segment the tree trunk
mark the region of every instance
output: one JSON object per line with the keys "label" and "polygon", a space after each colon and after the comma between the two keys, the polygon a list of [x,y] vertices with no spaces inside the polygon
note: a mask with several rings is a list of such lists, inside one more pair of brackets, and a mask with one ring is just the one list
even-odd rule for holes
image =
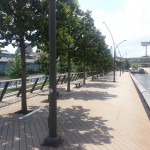
{"label": "tree trunk", "polygon": [[26,93],[26,65],[25,50],[25,42],[23,38],[23,36],[20,40],[20,44],[21,56],[21,76],[22,82],[21,97],[21,103],[22,113],[25,114],[27,113],[27,108]]}
{"label": "tree trunk", "polygon": [[71,63],[70,52],[69,45],[68,48],[68,75],[67,88],[68,93],[70,90],[70,77]]}
{"label": "tree trunk", "polygon": [[86,75],[85,68],[85,54],[84,54],[83,67],[84,72],[83,75],[83,84],[85,84],[86,77],[85,73]]}

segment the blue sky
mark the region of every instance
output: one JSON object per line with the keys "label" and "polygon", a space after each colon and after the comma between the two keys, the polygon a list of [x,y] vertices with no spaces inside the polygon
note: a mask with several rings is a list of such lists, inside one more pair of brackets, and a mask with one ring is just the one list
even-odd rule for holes
{"label": "blue sky", "polygon": [[[102,22],[105,22],[109,28],[113,36],[116,45],[122,41],[127,39],[127,42],[123,42],[119,47],[119,49],[121,53],[121,55],[123,55],[127,53],[127,57],[137,57],[144,56],[145,54],[145,47],[141,46],[141,42],[148,41],[150,41],[150,1],[148,0],[78,0],[82,10],[87,10],[87,9],[92,11],[92,17],[93,17],[95,21],[95,25],[102,33],[102,34],[106,36],[106,43],[111,47],[113,47],[113,43],[110,34],[107,29]],[[148,55],[150,55],[150,46],[148,46]],[[118,55],[120,54],[117,51]]]}

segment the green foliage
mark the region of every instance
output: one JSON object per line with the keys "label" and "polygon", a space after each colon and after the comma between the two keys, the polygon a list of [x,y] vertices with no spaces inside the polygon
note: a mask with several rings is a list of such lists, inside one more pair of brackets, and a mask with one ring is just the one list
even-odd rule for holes
{"label": "green foliage", "polygon": [[[57,0],[56,3],[56,17],[57,17],[56,21],[57,26],[56,35],[57,39],[56,43],[57,47],[57,57],[61,57],[57,64],[57,71],[62,73],[67,71],[82,70],[86,68],[89,70],[96,70],[110,68],[112,67],[112,57],[110,52],[105,42],[105,37],[101,33],[94,25],[94,21],[91,15],[90,11],[83,12],[80,8],[77,0],[70,0],[72,1],[64,0]],[[8,13],[1,13],[0,18],[2,21],[2,25],[0,25],[0,31],[2,35],[1,39],[5,40],[4,45],[11,43],[20,46],[20,37],[23,36],[25,40],[31,41],[30,45],[36,45],[41,53],[39,58],[37,62],[41,71],[46,74],[48,73],[48,61],[49,45],[49,41],[48,10],[48,6],[47,1],[43,0],[22,0],[18,1],[12,0],[7,0],[3,3],[8,4],[16,7],[11,7],[8,5]],[[4,6],[0,5],[4,9],[6,9],[6,4],[4,8]],[[15,15],[19,13],[21,15]]]}
{"label": "green foliage", "polygon": [[37,64],[38,64],[40,72],[46,74],[46,76],[49,72],[49,67],[48,54],[47,52],[40,52],[39,54],[39,58],[34,62]]}
{"label": "green foliage", "polygon": [[131,66],[132,68],[137,70],[139,66],[137,65],[139,64],[132,64]]}
{"label": "green foliage", "polygon": [[9,78],[15,79],[16,78],[21,78],[21,61],[20,54],[18,53],[16,53],[14,58],[11,58],[8,62],[7,68],[8,67],[5,73],[5,75]]}
{"label": "green foliage", "polygon": [[[73,71],[84,70],[84,68],[91,70],[109,69],[112,68],[112,57],[110,52],[105,42],[105,37],[101,33],[94,25],[94,21],[91,15],[90,11],[83,12],[80,8],[77,0],[67,1],[69,0],[60,0],[56,2],[56,9],[57,7],[56,16],[56,21],[57,27],[56,34],[57,42],[56,40],[57,50],[57,57],[61,58],[57,63],[57,72],[64,73],[69,71]],[[49,39],[48,32],[49,34],[48,27],[48,10],[47,6],[43,0],[41,5],[40,5],[43,11],[40,12],[42,17],[43,21],[38,24],[37,32],[39,35],[37,38],[37,45],[40,52],[45,52],[49,53]],[[41,71],[47,74],[48,69],[46,69],[48,64],[45,62],[48,57],[44,59],[44,62],[43,62],[43,55],[40,55],[41,58],[38,59],[38,64],[40,65]]]}
{"label": "green foliage", "polygon": [[26,93],[26,70],[25,51],[25,47],[26,49],[25,42],[28,41],[33,47],[37,41],[37,37],[39,37],[39,34],[37,28],[39,25],[41,28],[40,23],[42,22],[43,16],[41,18],[41,12],[46,11],[42,9],[43,0],[5,0],[0,2],[0,45],[5,46],[9,44],[11,44],[20,48],[21,52],[21,68],[22,88],[22,92],[21,96],[22,100],[21,107],[22,105],[22,113],[26,113],[27,112]]}
{"label": "green foliage", "polygon": [[20,46],[21,38],[22,37],[24,37],[24,40],[31,41],[32,41],[33,46],[34,45],[36,34],[35,29],[36,31],[36,27],[39,21],[37,15],[41,16],[40,15],[39,12],[40,0],[6,0],[0,3],[0,11],[1,9],[0,18],[1,22],[0,27],[0,39],[4,41],[1,42],[2,46],[4,46],[9,44],[13,44],[15,46]]}
{"label": "green foliage", "polygon": [[[80,8],[77,0],[56,0],[56,14],[57,18],[56,20],[57,28],[56,33],[57,41],[56,39],[57,51],[57,55],[60,59],[57,65],[58,71],[62,73],[67,71],[69,76],[69,71],[80,70],[99,70],[100,68],[105,69],[111,68],[112,64],[112,57],[110,52],[105,42],[105,38],[102,35],[100,31],[95,28],[93,19],[91,16],[91,12],[89,11],[83,12]],[[0,5],[0,46],[5,46],[11,44],[20,48],[21,56],[21,67],[22,89],[22,112],[27,112],[26,95],[26,72],[25,49],[26,47],[25,42],[28,41],[32,47],[36,45],[41,53],[40,58],[36,61],[39,65],[40,70],[46,74],[48,74],[48,66],[49,37],[49,32],[48,9],[49,9],[47,0],[1,0]],[[19,65],[17,69],[20,69]]]}
{"label": "green foliage", "polygon": [[[128,59],[125,59],[124,67],[127,71],[131,66],[131,65]],[[138,67],[138,65],[133,65],[132,67],[137,69]]]}
{"label": "green foliage", "polygon": [[65,58],[60,58],[58,62],[57,63],[57,72],[60,73],[66,73],[68,70],[67,63],[68,62],[63,59]]}

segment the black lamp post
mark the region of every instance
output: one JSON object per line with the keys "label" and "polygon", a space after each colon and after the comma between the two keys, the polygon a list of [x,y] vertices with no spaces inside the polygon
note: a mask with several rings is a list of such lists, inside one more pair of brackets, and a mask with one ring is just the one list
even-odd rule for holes
{"label": "black lamp post", "polygon": [[49,94],[48,98],[49,104],[49,110],[48,123],[49,133],[48,137],[45,138],[43,145],[46,146],[53,147],[57,147],[61,142],[61,137],[57,135],[57,102],[56,85],[56,7],[55,9],[56,1],[54,0],[50,0],[48,1],[49,3]]}
{"label": "black lamp post", "polygon": [[121,65],[122,67],[121,62],[121,54],[119,48],[118,48],[120,56],[120,77],[121,75]]}
{"label": "black lamp post", "polygon": [[113,42],[114,52],[114,56],[113,69],[114,74],[113,78],[113,82],[117,82],[115,80],[115,61],[116,49],[114,40],[112,34],[110,30],[106,24],[105,22],[102,23],[105,25],[109,32],[111,36]]}
{"label": "black lamp post", "polygon": [[128,40],[124,40],[122,41],[118,44],[116,46],[116,50],[118,48],[120,56],[120,77],[121,75],[121,54],[119,49],[118,46],[124,42]]}

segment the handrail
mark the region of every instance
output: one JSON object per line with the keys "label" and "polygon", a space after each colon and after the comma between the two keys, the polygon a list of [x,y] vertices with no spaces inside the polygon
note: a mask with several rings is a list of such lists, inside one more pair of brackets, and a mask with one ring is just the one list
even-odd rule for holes
{"label": "handrail", "polygon": [[[14,90],[18,93],[15,95],[19,96],[20,95],[22,90],[21,87],[22,89],[21,82],[21,78],[17,79],[1,80],[0,83],[0,102],[1,102],[8,89],[16,89]],[[46,86],[47,81],[48,83],[49,77],[50,76],[44,75],[41,75],[37,76],[27,77],[26,80],[27,85],[28,85],[32,86],[30,88],[30,93],[31,93],[37,88],[41,90],[43,90],[44,86]],[[60,84],[64,84],[66,83],[68,79],[68,75],[66,74],[58,74],[56,78],[56,82],[58,86]],[[74,81],[79,79],[83,79],[84,77],[84,73],[82,72],[79,72],[75,73],[71,73],[70,76],[70,81]],[[90,76],[97,75],[98,78],[98,74],[104,74],[102,73],[106,71],[99,71],[97,72],[87,72],[87,76]],[[38,85],[38,83],[41,83],[41,85]]]}

